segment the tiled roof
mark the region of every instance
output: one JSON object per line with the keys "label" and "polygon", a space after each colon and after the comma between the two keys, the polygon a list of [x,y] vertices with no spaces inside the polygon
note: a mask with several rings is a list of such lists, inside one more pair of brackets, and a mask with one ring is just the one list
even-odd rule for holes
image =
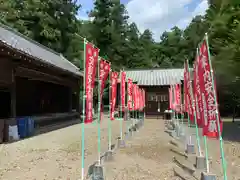
{"label": "tiled roof", "polygon": [[26,54],[26,55],[31,57],[51,66],[53,66],[72,73],[79,76],[83,76],[83,75],[76,66],[63,57],[62,55],[38,43],[29,38],[14,30],[0,23],[0,42],[1,42],[9,47],[17,50],[22,53]]}
{"label": "tiled roof", "polygon": [[138,86],[139,85],[156,86],[165,85],[169,85],[175,83],[180,83],[184,76],[184,69],[149,69],[147,70],[126,70],[127,78],[131,78],[133,81],[137,81]]}

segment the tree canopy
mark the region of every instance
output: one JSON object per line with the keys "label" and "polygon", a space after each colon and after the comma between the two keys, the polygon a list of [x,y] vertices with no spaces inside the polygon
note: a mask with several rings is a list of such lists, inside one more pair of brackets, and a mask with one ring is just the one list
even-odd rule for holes
{"label": "tree canopy", "polygon": [[56,51],[63,54],[69,60],[81,68],[83,68],[83,37],[94,43],[100,50],[100,55],[104,57],[111,62],[113,69],[118,70],[124,68],[151,68],[155,67],[166,68],[182,68],[184,60],[188,59],[191,65],[195,58],[196,49],[203,38],[205,33],[208,32],[214,70],[219,88],[220,98],[220,103],[223,103],[230,108],[234,105],[238,104],[240,96],[240,91],[238,87],[240,84],[239,78],[240,74],[238,67],[240,67],[240,5],[239,0],[208,0],[209,7],[204,16],[198,16],[194,17],[189,25],[184,30],[174,26],[170,31],[166,31],[155,41],[151,32],[148,28],[141,33],[135,23],[128,23],[128,14],[124,5],[120,3],[120,0],[99,0],[95,1],[93,10],[89,14],[90,20],[82,20],[77,18],[78,11],[81,7],[76,0],[7,0],[9,1],[0,0],[0,22],[16,29],[23,34]]}

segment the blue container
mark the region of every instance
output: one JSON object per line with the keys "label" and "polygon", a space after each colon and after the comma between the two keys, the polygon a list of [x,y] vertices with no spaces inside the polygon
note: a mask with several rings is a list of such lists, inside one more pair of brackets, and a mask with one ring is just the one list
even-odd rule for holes
{"label": "blue container", "polygon": [[27,137],[27,118],[25,117],[23,118],[17,118],[18,133],[20,137],[20,138],[24,138]]}
{"label": "blue container", "polygon": [[34,133],[34,120],[30,117],[28,117],[27,122],[27,136],[32,136]]}

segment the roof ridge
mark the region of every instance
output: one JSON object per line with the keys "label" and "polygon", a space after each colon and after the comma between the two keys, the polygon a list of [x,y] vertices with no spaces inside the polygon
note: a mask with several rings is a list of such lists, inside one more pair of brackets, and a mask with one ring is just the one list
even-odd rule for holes
{"label": "roof ridge", "polygon": [[124,71],[147,71],[160,70],[182,70],[185,68],[150,68],[148,69],[127,69]]}
{"label": "roof ridge", "polygon": [[0,22],[0,26],[5,29],[10,31],[19,36],[25,39],[30,42],[31,42],[36,45],[38,45],[38,46],[43,48],[44,49],[53,53],[59,56],[61,54],[48,47],[36,41],[25,35],[21,33],[16,29],[14,28],[1,23]]}
{"label": "roof ridge", "polygon": [[[59,62],[65,63],[65,64],[70,67],[66,69],[64,67],[60,66],[59,67],[66,70],[71,71],[75,73],[79,71],[79,68],[66,58],[60,53],[57,52],[52,49],[47,47],[36,41],[25,35],[21,33],[16,29],[0,22],[0,28],[12,34],[13,38],[15,36],[19,38],[19,40],[27,42],[29,45],[27,46],[32,46],[33,50],[35,48],[39,48],[39,50],[44,51],[41,53],[48,53],[54,57],[53,59],[56,58],[60,58],[61,61]],[[36,53],[35,55],[31,54],[29,54],[29,52],[26,53],[34,57],[35,58],[45,58],[43,57],[39,57]],[[45,59],[41,59],[45,61],[45,63],[49,63],[53,65],[56,65],[56,61],[55,63],[51,61],[47,62]],[[30,49],[31,51],[31,47],[29,47]],[[16,48],[15,46],[14,48]],[[51,60],[50,58],[49,60]],[[73,70],[70,70],[71,69]]]}
{"label": "roof ridge", "polygon": [[62,60],[70,64],[75,67],[75,68],[79,70],[79,68],[74,64],[68,60],[60,53],[60,56]]}

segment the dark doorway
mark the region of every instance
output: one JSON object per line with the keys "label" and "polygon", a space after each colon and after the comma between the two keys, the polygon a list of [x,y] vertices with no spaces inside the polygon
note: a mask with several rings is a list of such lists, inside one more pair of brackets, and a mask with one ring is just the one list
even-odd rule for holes
{"label": "dark doorway", "polygon": [[7,118],[9,118],[11,115],[11,97],[10,93],[8,89],[2,89],[1,87],[0,92],[0,119]]}
{"label": "dark doorway", "polygon": [[46,114],[51,113],[62,113],[67,112],[69,111],[70,101],[70,88],[56,84],[41,81],[35,80],[30,80],[26,78],[17,77],[16,80],[16,103],[17,116],[29,116]]}

